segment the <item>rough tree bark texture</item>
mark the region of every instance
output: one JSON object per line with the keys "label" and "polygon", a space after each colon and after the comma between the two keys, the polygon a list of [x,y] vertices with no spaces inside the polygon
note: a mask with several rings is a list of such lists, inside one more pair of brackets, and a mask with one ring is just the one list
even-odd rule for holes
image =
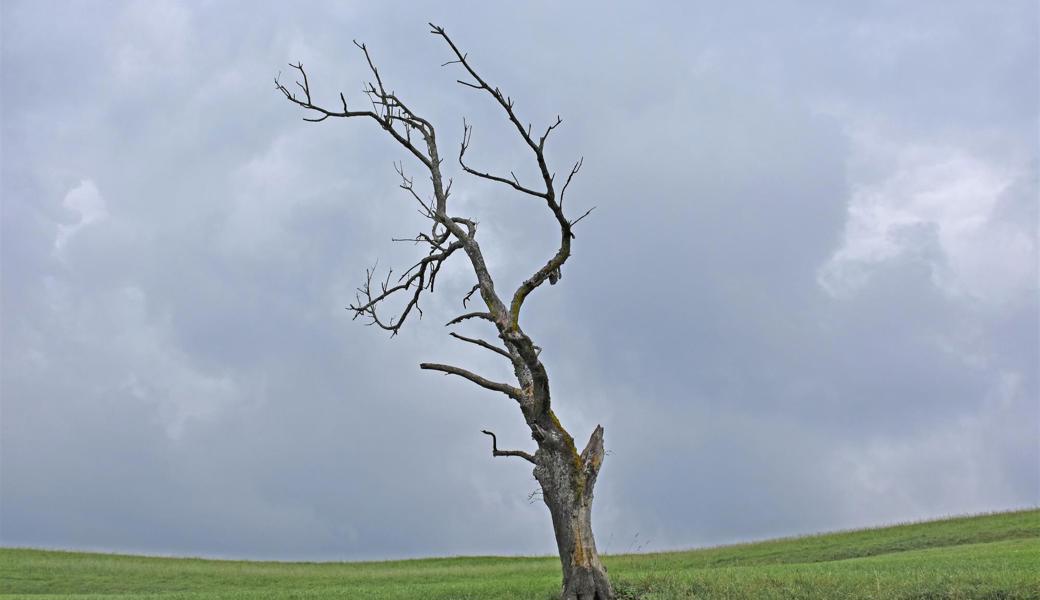
{"label": "rough tree bark texture", "polygon": [[579,456],[571,438],[561,428],[552,443],[540,443],[536,458],[539,462],[533,471],[543,491],[543,498],[551,514],[563,572],[563,598],[577,600],[613,599],[614,595],[607,573],[598,556],[591,524],[591,514],[594,484],[603,459],[603,428],[597,427],[584,451]]}
{"label": "rough tree bark texture", "polygon": [[[489,390],[504,394],[517,403],[538,447],[534,454],[519,450],[499,450],[494,433],[483,431],[492,437],[492,456],[518,457],[531,462],[551,515],[563,572],[562,597],[566,600],[613,600],[614,592],[597,552],[591,525],[593,489],[604,458],[603,429],[598,425],[580,454],[573,439],[553,412],[547,371],[539,357],[541,350],[519,325],[525,298],[547,281],[553,286],[561,279],[563,265],[570,256],[574,225],[590,213],[591,209],[574,220],[564,216],[564,195],[583,162],[575,162],[560,189],[543,153],[549,136],[562,122],[559,117],[539,135],[533,134],[531,124],[524,125],[515,113],[513,100],[481,78],[442,28],[431,24],[432,32],[449,46],[453,58],[444,65],[459,64],[469,79],[458,83],[491,96],[503,111],[525,145],[531,150],[542,181],[533,186],[523,184],[511,171],[509,178],[473,168],[464,162],[473,129],[464,122],[458,161],[464,173],[505,185],[547,207],[560,231],[559,246],[545,264],[517,287],[507,307],[499,295],[477,239],[478,223],[447,210],[453,180],[443,177],[441,157],[433,124],[412,111],[394,92],[387,90],[366,46],[356,43],[367,61],[374,80],[363,88],[371,104],[371,110],[351,110],[341,92],[338,107],[331,109],[315,104],[303,64],[291,65],[301,76],[292,90],[276,79],[276,87],[289,101],[311,112],[307,121],[357,117],[374,120],[429,171],[430,195],[424,198],[406,174],[404,164],[396,165],[402,187],[419,205],[421,214],[431,221],[430,230],[402,240],[427,246],[427,254],[394,280],[389,273],[381,280],[369,269],[351,311],[395,336],[413,310],[421,314],[419,303],[422,292],[432,292],[441,266],[460,250],[467,258],[477,281],[462,301],[464,309],[477,291],[487,310],[464,313],[448,322],[449,327],[473,320],[492,324],[501,345],[452,332],[451,336],[502,356],[511,362],[517,385],[497,382],[457,366],[437,363],[421,363],[420,368],[458,376]],[[386,301],[398,296],[404,300],[398,317],[385,318],[380,312]]]}

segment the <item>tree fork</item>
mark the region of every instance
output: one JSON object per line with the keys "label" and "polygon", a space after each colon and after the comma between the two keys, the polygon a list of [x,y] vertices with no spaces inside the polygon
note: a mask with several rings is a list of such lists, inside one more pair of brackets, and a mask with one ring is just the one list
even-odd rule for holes
{"label": "tree fork", "polygon": [[562,428],[558,435],[558,443],[549,442],[540,444],[535,456],[537,463],[534,474],[542,489],[543,500],[551,513],[563,574],[562,599],[567,600],[605,600],[614,598],[614,592],[605,568],[599,558],[592,529],[591,516],[594,486],[604,456],[603,427],[597,426],[583,452],[579,455],[570,437]]}

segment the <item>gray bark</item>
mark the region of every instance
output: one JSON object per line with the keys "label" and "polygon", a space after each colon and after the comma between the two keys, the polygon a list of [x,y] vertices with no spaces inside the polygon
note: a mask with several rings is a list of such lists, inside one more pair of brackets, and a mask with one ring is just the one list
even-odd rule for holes
{"label": "gray bark", "polygon": [[565,600],[613,600],[615,596],[607,573],[598,555],[591,523],[591,516],[594,484],[603,458],[603,427],[597,427],[584,453],[578,455],[570,436],[550,436],[540,447],[535,456],[537,463],[534,474],[542,488],[544,501],[551,514],[563,575],[563,580],[561,597]]}

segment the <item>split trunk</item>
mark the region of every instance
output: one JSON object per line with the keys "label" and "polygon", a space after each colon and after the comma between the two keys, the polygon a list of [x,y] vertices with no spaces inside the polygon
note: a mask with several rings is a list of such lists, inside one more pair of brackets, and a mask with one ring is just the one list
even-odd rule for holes
{"label": "split trunk", "polygon": [[591,524],[591,515],[594,485],[604,456],[602,427],[597,426],[583,452],[578,453],[573,440],[550,412],[552,424],[540,439],[534,474],[541,487],[544,501],[551,513],[563,574],[562,600],[614,600],[615,596],[605,568],[601,562],[596,547]]}

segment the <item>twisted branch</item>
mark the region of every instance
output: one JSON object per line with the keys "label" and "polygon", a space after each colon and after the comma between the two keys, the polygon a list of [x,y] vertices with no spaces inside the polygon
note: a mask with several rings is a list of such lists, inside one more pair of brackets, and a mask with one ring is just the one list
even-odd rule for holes
{"label": "twisted branch", "polygon": [[483,433],[492,437],[492,456],[496,457],[503,456],[513,456],[522,458],[536,465],[538,464],[534,455],[520,450],[499,450],[497,447],[497,437],[493,432],[486,430],[482,430]]}

